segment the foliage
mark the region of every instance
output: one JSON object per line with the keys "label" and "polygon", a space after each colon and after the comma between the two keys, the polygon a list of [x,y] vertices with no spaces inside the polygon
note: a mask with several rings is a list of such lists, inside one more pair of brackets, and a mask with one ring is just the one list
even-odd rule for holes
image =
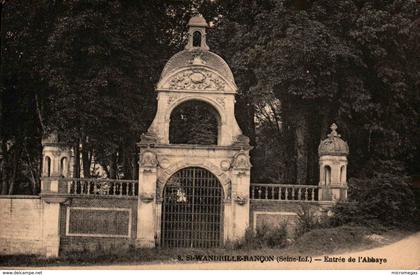
{"label": "foliage", "polygon": [[[48,54],[45,59],[44,71],[50,87],[56,91],[49,98],[52,109],[49,119],[50,128],[57,129],[66,142],[77,145],[82,144],[83,172],[85,176],[90,176],[90,164],[93,153],[98,162],[104,167],[110,177],[119,177],[117,157],[128,158],[128,163],[135,154],[135,143],[142,132],[146,130],[150,121],[149,113],[153,113],[154,98],[153,81],[157,81],[162,62],[159,57],[169,50],[165,44],[168,40],[158,35],[159,21],[151,28],[145,23],[165,14],[164,4],[152,9],[132,3],[96,0],[88,3],[76,1],[65,4],[55,26],[48,39]],[[132,173],[127,174],[122,177],[131,177]]]}
{"label": "foliage", "polygon": [[356,247],[360,247],[361,244],[366,245],[370,244],[370,241],[366,240],[365,236],[372,233],[372,230],[368,228],[360,226],[341,226],[339,227],[316,229],[309,231],[296,240],[294,247],[298,252],[303,253],[320,255],[326,253],[330,253],[339,249],[346,250]]}
{"label": "foliage", "polygon": [[[101,165],[108,177],[135,178],[137,157],[135,144],[141,133],[145,131],[153,118],[155,109],[154,85],[167,58],[178,49],[184,38],[184,27],[197,2],[186,2],[181,5],[165,1],[141,2],[129,1],[46,1],[40,0],[29,3],[18,1],[0,1],[1,31],[0,140],[4,161],[0,161],[1,193],[39,193],[41,142],[42,136],[54,130],[58,132],[60,139],[73,147],[76,159],[73,171],[77,178],[83,169],[84,176],[97,176],[91,163]],[[78,160],[81,155],[82,168]],[[29,181],[31,188],[27,188]]]}
{"label": "foliage", "polygon": [[275,226],[269,226],[265,223],[257,227],[255,231],[251,228],[247,229],[244,239],[235,244],[234,247],[235,249],[248,248],[256,249],[261,248],[281,248],[287,246],[288,242],[287,243],[288,232],[287,227],[287,223],[282,223]]}
{"label": "foliage", "polygon": [[297,239],[306,233],[312,230],[321,228],[330,227],[330,222],[329,217],[322,215],[317,215],[316,210],[311,207],[310,205],[306,204],[301,204],[297,213],[297,218],[295,230],[294,234],[294,238]]}
{"label": "foliage", "polygon": [[[340,132],[349,143],[351,151],[348,174],[358,176],[370,171],[365,165],[374,160],[378,165],[382,161],[395,160],[402,161],[407,174],[418,171],[418,157],[419,143],[417,138],[420,100],[419,87],[419,57],[416,53],[419,49],[418,4],[414,1],[362,1],[349,0],[337,2],[329,0],[306,1],[271,1],[229,1],[224,5],[226,16],[217,21],[218,33],[214,38],[234,71],[237,80],[242,82],[239,98],[247,98],[247,104],[240,106],[246,110],[242,115],[247,113],[254,114],[259,112],[261,103],[268,105],[271,101],[264,95],[273,94],[281,101],[280,113],[282,125],[280,131],[272,133],[271,139],[286,145],[284,150],[277,146],[282,165],[278,165],[278,161],[267,161],[265,166],[255,165],[255,177],[265,179],[269,173],[280,181],[303,183],[316,183],[318,173],[316,149],[320,139],[325,137],[327,128],[333,121],[338,123]],[[267,140],[263,130],[256,131],[255,127],[271,127],[272,123],[257,125],[238,120],[245,132],[258,134],[251,140]],[[263,142],[256,144],[256,152],[264,153]],[[272,173],[278,168],[282,169],[280,176]]]}
{"label": "foliage", "polygon": [[41,102],[43,97],[48,91],[45,82],[40,74],[43,56],[44,45],[56,14],[56,4],[45,5],[44,1],[33,1],[30,5],[23,1],[1,1],[0,18],[1,23],[0,74],[0,151],[4,158],[0,163],[0,176],[1,194],[29,193],[36,194],[39,190],[39,177],[41,148],[40,139],[42,135],[43,122],[40,114],[44,108]]}
{"label": "foliage", "polygon": [[[317,147],[332,122],[336,122],[343,137],[349,142],[350,150],[348,175],[359,178],[372,178],[374,172],[390,171],[395,176],[412,175],[420,172],[420,129],[418,125],[420,109],[420,39],[419,6],[415,0],[366,1],[354,0],[297,0],[155,1],[49,1],[37,0],[30,3],[22,1],[1,1],[1,14],[0,149],[5,160],[0,162],[1,194],[37,193],[39,189],[41,147],[40,142],[43,135],[56,129],[61,138],[73,146],[77,158],[81,156],[82,168],[75,162],[75,175],[98,176],[92,168],[92,163],[100,165],[109,178],[136,178],[137,140],[149,125],[155,114],[154,86],[165,63],[171,55],[182,49],[186,38],[186,24],[192,13],[201,12],[213,27],[207,35],[211,50],[221,55],[231,67],[239,88],[236,105],[236,117],[245,135],[249,136],[254,149],[251,153],[253,181],[316,184],[318,180]],[[209,128],[203,127],[198,139],[207,136]]]}
{"label": "foliage", "polygon": [[171,144],[194,144],[217,145],[218,137],[218,124],[220,119],[217,118],[218,112],[208,104],[200,101],[188,101],[176,107],[171,114],[169,134],[169,140]]}
{"label": "foliage", "polygon": [[332,224],[337,225],[341,225],[351,223],[363,225],[401,226],[403,224],[415,223],[416,206],[414,195],[407,178],[398,177],[388,174],[380,174],[375,177],[368,179],[361,179],[351,178],[349,184],[349,201],[337,204],[333,210],[334,216],[332,220]]}

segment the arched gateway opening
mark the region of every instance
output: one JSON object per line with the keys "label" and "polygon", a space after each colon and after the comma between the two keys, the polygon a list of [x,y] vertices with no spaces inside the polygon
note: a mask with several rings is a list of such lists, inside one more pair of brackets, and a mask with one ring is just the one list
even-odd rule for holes
{"label": "arched gateway opening", "polygon": [[182,103],[173,110],[170,117],[169,136],[169,140],[170,144],[190,144],[213,145],[217,145],[218,141],[218,137],[220,130],[220,117],[216,109],[206,102],[197,100],[191,100]]}
{"label": "arched gateway opening", "polygon": [[168,181],[163,190],[163,196],[161,228],[161,243],[163,247],[184,247],[207,248],[220,246],[223,242],[223,189],[218,179],[212,173],[205,169],[197,167],[189,167],[180,170],[173,175]]}

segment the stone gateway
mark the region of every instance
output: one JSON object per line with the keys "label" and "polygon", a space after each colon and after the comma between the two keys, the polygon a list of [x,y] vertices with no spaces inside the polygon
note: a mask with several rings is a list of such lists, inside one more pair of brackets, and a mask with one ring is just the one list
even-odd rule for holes
{"label": "stone gateway", "polygon": [[[289,234],[293,234],[298,214],[304,207],[316,218],[327,215],[335,202],[347,199],[347,165],[348,145],[339,135],[335,123],[331,127],[331,133],[318,145],[320,176],[319,185],[306,185],[267,183],[250,183],[250,149],[249,138],[243,135],[234,116],[235,98],[237,88],[231,69],[220,56],[210,51],[206,43],[206,22],[202,16],[195,16],[189,20],[188,42],[184,50],[171,57],[164,68],[156,88],[157,98],[157,113],[148,131],[141,136],[139,145],[139,179],[127,180],[100,178],[71,178],[71,168],[76,160],[75,153],[54,132],[43,139],[43,157],[40,196],[0,196],[0,254],[35,254],[51,257],[86,251],[116,252],[136,247],[175,247],[212,248],[243,239],[247,230],[255,230],[262,225],[275,227],[286,223]],[[195,116],[194,125],[185,122]],[[199,127],[206,122],[209,127]]]}
{"label": "stone gateway", "polygon": [[[250,180],[249,141],[247,137],[243,136],[234,116],[235,95],[237,88],[230,68],[220,56],[210,51],[206,43],[206,22],[202,16],[197,16],[190,19],[189,23],[188,42],[184,50],[174,55],[166,64],[156,89],[158,101],[157,114],[148,131],[142,138],[139,144],[141,157],[139,177],[140,181],[139,196],[147,199],[139,200],[139,212],[140,220],[137,231],[139,245],[143,247],[163,246],[212,247],[221,245],[224,241],[241,239],[249,225],[249,194]],[[170,131],[171,115],[177,108],[187,102],[198,102],[207,104],[215,115],[217,123],[217,141],[212,144],[181,144],[171,143]]]}

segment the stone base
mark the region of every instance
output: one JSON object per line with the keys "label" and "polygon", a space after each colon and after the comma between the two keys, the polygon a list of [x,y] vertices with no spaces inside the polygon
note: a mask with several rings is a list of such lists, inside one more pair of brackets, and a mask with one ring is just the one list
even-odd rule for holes
{"label": "stone base", "polygon": [[137,239],[135,243],[135,246],[138,248],[152,248],[156,247],[155,241],[143,239]]}
{"label": "stone base", "polygon": [[54,258],[59,256],[60,239],[54,238],[52,239],[47,240],[49,241],[44,242],[45,250],[45,256],[48,258]]}

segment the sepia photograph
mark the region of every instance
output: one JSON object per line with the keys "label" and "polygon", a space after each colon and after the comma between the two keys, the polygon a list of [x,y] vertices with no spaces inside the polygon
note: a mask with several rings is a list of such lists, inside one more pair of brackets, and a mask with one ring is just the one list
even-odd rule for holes
{"label": "sepia photograph", "polygon": [[420,0],[0,0],[0,275],[33,275],[80,272],[90,274],[160,271],[217,270],[226,274],[231,271],[275,270],[292,274],[337,274],[343,271],[396,275],[416,275],[420,269]]}

